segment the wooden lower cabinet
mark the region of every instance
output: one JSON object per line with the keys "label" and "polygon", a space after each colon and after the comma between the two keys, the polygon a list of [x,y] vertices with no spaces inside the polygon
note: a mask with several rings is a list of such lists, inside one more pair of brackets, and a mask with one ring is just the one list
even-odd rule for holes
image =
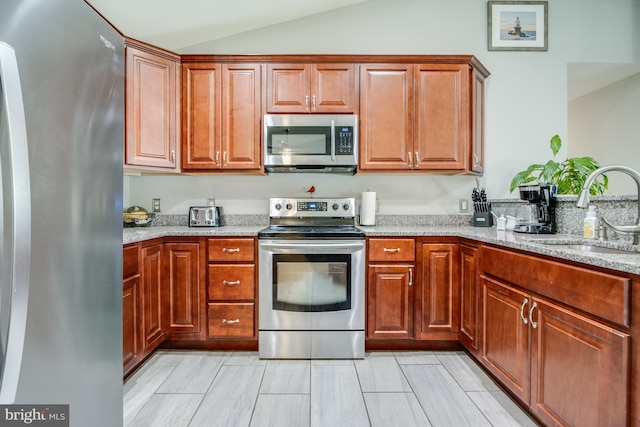
{"label": "wooden lower cabinet", "polygon": [[134,368],[142,351],[141,314],[141,285],[140,262],[140,249],[139,245],[130,245],[123,248],[123,294],[122,299],[123,321],[123,371],[126,373]]}
{"label": "wooden lower cabinet", "polygon": [[255,303],[208,303],[208,332],[209,336],[236,338],[253,338],[255,334],[255,326],[254,315]]}
{"label": "wooden lower cabinet", "polygon": [[142,248],[142,285],[141,289],[142,323],[143,352],[146,353],[151,351],[161,343],[163,338],[162,321],[162,283],[161,281],[163,244],[154,244],[156,245]]}
{"label": "wooden lower cabinet", "polygon": [[474,354],[478,353],[480,339],[479,328],[479,298],[480,294],[479,285],[479,268],[478,264],[479,254],[478,248],[464,244],[460,244],[459,251],[460,279],[460,329],[458,337],[467,350]]}
{"label": "wooden lower cabinet", "polygon": [[457,243],[423,243],[419,248],[418,256],[421,261],[421,279],[417,283],[416,289],[418,293],[416,302],[415,331],[415,339],[434,340],[457,340],[459,328],[459,268],[458,257],[459,249]]}
{"label": "wooden lower cabinet", "polygon": [[162,313],[163,329],[168,334],[170,339],[200,339],[202,309],[201,305],[202,283],[204,279],[201,275],[203,245],[197,242],[165,243],[163,266],[163,309]]}
{"label": "wooden lower cabinet", "polygon": [[483,341],[480,361],[491,372],[542,421],[548,426],[625,426],[628,420],[630,376],[630,336],[605,324],[586,317],[547,300],[534,296],[491,278],[482,277],[483,296]]}
{"label": "wooden lower cabinet", "polygon": [[381,338],[404,339],[413,337],[413,289],[414,265],[372,265],[368,269],[367,338]]}

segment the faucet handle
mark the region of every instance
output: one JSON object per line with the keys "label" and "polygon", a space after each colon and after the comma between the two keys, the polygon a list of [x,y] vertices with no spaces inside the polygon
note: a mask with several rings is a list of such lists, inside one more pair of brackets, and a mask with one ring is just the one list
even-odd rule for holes
{"label": "faucet handle", "polygon": [[600,224],[598,228],[598,240],[602,241],[606,241],[608,240],[607,231],[606,232],[607,228],[602,224]]}

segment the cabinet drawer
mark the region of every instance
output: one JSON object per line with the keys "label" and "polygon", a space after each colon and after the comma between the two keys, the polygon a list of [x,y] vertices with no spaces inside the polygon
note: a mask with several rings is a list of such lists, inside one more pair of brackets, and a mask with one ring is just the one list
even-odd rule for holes
{"label": "cabinet drawer", "polygon": [[254,303],[248,303],[228,304],[208,303],[208,334],[212,337],[237,337],[250,338],[254,337]]}
{"label": "cabinet drawer", "polygon": [[217,299],[222,299],[253,300],[255,295],[255,266],[252,264],[216,264],[214,265],[209,265],[209,274],[208,287],[210,300]]}
{"label": "cabinet drawer", "polygon": [[630,318],[630,298],[631,284],[628,278],[591,270],[554,261],[535,258],[530,256],[490,247],[483,246],[480,253],[481,269],[484,273],[517,285],[529,291],[548,297],[572,307],[617,323],[621,325],[629,326]]}
{"label": "cabinet drawer", "polygon": [[125,247],[123,249],[123,279],[139,274],[139,248],[136,244],[135,246]]}
{"label": "cabinet drawer", "polygon": [[368,257],[369,261],[413,261],[415,258],[415,239],[370,239],[368,247]]}
{"label": "cabinet drawer", "polygon": [[254,239],[250,238],[243,238],[239,239],[208,239],[208,257],[209,261],[216,261],[221,262],[228,261],[232,262],[243,261],[254,261]]}

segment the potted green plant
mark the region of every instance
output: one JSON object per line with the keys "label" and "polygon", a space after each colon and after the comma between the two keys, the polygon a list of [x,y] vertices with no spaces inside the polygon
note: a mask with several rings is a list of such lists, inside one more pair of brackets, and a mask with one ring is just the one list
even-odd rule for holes
{"label": "potted green plant", "polygon": [[[559,135],[554,135],[550,141],[550,147],[553,153],[553,158],[544,164],[532,164],[525,170],[518,172],[513,178],[510,185],[510,192],[513,192],[519,185],[534,182],[557,185],[557,194],[579,194],[587,177],[594,171],[600,167],[599,162],[592,157],[580,157],[568,158],[561,162],[555,161],[555,157],[561,148],[562,143]],[[593,195],[603,194],[608,187],[608,177],[604,174],[599,176],[590,188],[590,194]]]}

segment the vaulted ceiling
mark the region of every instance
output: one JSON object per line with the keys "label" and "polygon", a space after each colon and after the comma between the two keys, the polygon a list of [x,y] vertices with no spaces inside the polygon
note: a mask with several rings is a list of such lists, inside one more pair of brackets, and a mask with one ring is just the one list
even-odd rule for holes
{"label": "vaulted ceiling", "polygon": [[178,51],[182,48],[252,30],[285,22],[363,2],[368,0],[179,0],[85,0],[90,4],[124,35],[171,50]]}

